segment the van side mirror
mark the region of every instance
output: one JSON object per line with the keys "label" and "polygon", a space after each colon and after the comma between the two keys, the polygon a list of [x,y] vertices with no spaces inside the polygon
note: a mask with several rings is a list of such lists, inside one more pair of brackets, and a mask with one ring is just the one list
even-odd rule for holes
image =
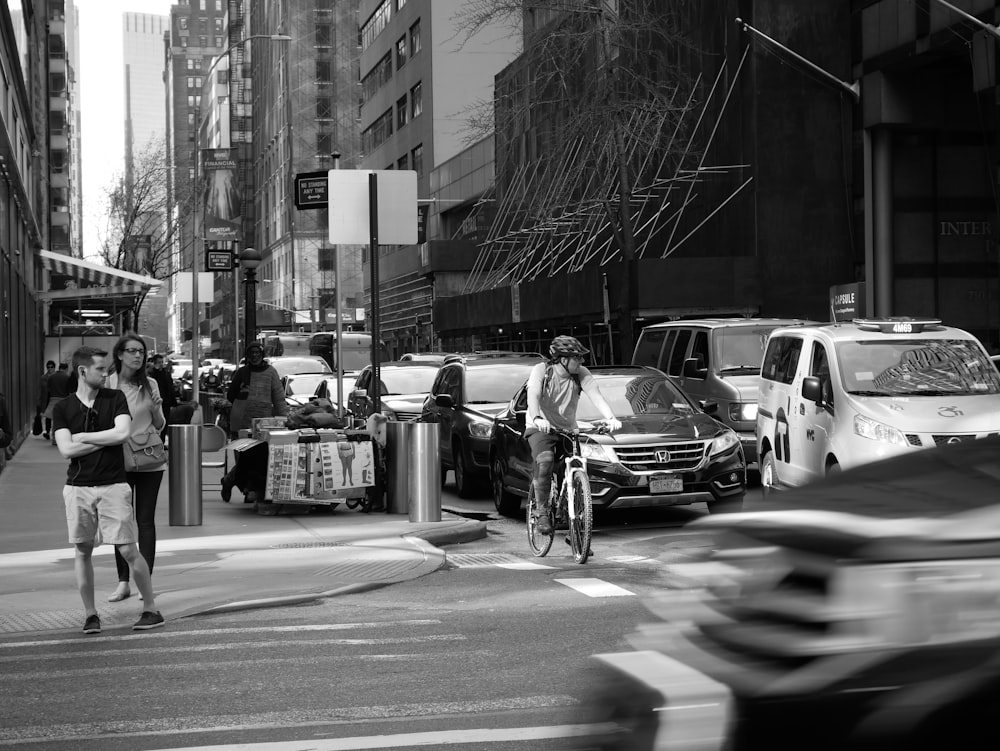
{"label": "van side mirror", "polygon": [[[699,405],[706,414],[712,415],[717,414],[719,410],[719,406],[717,402],[713,401],[700,401]],[[690,362],[691,360],[687,361]]]}
{"label": "van side mirror", "polygon": [[697,355],[697,356],[685,359],[683,367],[683,375],[686,377],[702,379],[706,378],[707,374],[707,368],[705,365],[703,355]]}
{"label": "van side mirror", "polygon": [[820,379],[814,376],[808,376],[803,378],[802,385],[802,394],[803,398],[819,405],[823,405],[822,387]]}
{"label": "van side mirror", "polygon": [[434,397],[435,404],[440,407],[445,408],[454,408],[454,400],[450,394],[439,394]]}

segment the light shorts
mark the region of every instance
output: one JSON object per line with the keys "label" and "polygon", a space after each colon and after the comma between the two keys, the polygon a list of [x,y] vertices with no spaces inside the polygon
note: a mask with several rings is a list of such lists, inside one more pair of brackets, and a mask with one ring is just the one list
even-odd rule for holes
{"label": "light shorts", "polygon": [[132,491],[127,482],[103,486],[77,486],[65,485],[63,491],[66,513],[69,542],[73,544],[94,541],[99,527],[102,542],[112,544],[128,544],[137,542],[137,529],[132,506]]}

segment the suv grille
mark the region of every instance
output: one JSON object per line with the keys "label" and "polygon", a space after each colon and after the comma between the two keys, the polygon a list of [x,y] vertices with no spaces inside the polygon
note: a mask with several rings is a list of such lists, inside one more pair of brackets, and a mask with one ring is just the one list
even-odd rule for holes
{"label": "suv grille", "polygon": [[615,446],[614,450],[623,466],[632,472],[676,470],[689,470],[697,468],[703,461],[708,444],[704,442],[647,445]]}

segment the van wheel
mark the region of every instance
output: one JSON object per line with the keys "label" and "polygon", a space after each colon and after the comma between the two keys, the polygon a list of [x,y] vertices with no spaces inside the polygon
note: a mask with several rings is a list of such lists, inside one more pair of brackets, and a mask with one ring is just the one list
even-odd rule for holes
{"label": "van wheel", "polygon": [[835,459],[827,468],[826,473],[827,477],[832,477],[841,474],[842,469],[838,462]]}
{"label": "van wheel", "polygon": [[775,491],[778,482],[774,457],[773,452],[769,451],[763,457],[760,462],[760,478],[762,494],[765,499],[769,497]]}

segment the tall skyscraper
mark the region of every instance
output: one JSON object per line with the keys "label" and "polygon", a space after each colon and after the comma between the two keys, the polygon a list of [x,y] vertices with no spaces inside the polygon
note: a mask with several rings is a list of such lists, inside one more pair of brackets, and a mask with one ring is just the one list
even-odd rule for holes
{"label": "tall skyscraper", "polygon": [[169,16],[130,12],[124,12],[123,17],[123,79],[125,126],[125,165],[127,178],[131,174],[136,156],[151,144],[162,143],[166,132],[165,93],[163,76],[164,68],[164,36],[170,29]]}

